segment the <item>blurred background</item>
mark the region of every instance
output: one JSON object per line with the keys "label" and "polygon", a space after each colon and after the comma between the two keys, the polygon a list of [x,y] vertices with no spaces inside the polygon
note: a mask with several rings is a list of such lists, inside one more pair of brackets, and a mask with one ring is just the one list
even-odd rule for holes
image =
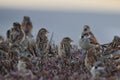
{"label": "blurred background", "polygon": [[47,28],[50,33],[49,36],[50,36],[53,31],[54,33],[54,38],[53,38],[57,44],[58,43],[63,39],[61,38],[68,36],[72,38],[74,40],[75,44],[77,44],[84,25],[86,25],[86,24],[90,26],[94,34],[98,40],[101,44],[110,42],[113,38],[115,34],[116,35],[120,36],[120,0],[0,0],[0,35],[3,35],[5,39],[6,35],[6,31],[12,27],[13,22],[19,22],[21,23],[23,19],[23,16],[30,16],[33,23],[33,35],[36,37],[38,30],[43,27]]}

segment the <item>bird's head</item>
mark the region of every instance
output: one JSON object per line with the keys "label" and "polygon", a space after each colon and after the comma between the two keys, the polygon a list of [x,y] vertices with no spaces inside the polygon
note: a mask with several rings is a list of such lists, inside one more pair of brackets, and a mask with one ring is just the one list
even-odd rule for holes
{"label": "bird's head", "polygon": [[103,62],[99,61],[97,61],[93,67],[92,66],[90,73],[91,71],[92,76],[95,80],[99,78],[104,78],[101,80],[105,79],[106,80],[105,77],[106,79],[109,75],[109,73],[107,71],[105,66]]}
{"label": "bird's head", "polygon": [[47,29],[43,28],[40,29],[38,34],[40,35],[45,34],[43,35],[47,36],[49,32],[48,31]]}
{"label": "bird's head", "polygon": [[31,21],[29,16],[24,16],[23,18],[23,22],[30,22]]}
{"label": "bird's head", "polygon": [[83,31],[85,31],[85,32],[90,30],[90,27],[88,25],[84,25],[83,27]]}
{"label": "bird's head", "polygon": [[65,37],[65,39],[64,37],[62,41],[71,43],[72,42],[74,41],[69,37]]}
{"label": "bird's head", "polygon": [[114,38],[112,42],[116,42],[120,41],[120,37],[118,36],[114,36]]}
{"label": "bird's head", "polygon": [[13,29],[17,31],[21,30],[21,26],[20,23],[16,22],[14,22],[13,25]]}

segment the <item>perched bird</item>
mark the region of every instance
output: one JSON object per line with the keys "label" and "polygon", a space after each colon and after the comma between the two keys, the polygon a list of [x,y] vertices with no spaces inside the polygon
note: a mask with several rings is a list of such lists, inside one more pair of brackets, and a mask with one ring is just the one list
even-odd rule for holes
{"label": "perched bird", "polygon": [[118,36],[114,36],[114,37],[112,41],[108,46],[110,48],[115,48],[113,49],[117,48],[120,48],[120,37]]}
{"label": "perched bird", "polygon": [[109,43],[107,44],[102,45],[105,46],[104,53],[104,55],[108,55],[117,51],[120,50],[120,37],[118,36],[114,36],[113,40]]}
{"label": "perched bird", "polygon": [[23,40],[24,42],[25,36],[20,24],[18,22],[14,22],[13,24],[13,28],[9,29],[6,34],[7,36],[8,43],[9,42],[14,43],[18,42],[16,43],[21,43]]}
{"label": "perched bird", "polygon": [[85,25],[83,31],[81,35],[81,38],[79,40],[79,45],[82,49],[86,51],[86,55],[84,60],[85,64],[85,65],[88,69],[92,69],[91,68],[93,65],[97,60],[96,52],[96,48],[98,48],[99,44],[98,42],[91,31],[89,26],[87,25]]}
{"label": "perched bird", "polygon": [[87,25],[84,25],[83,30],[81,37],[81,38],[85,37],[85,36],[89,38],[91,44],[99,45],[97,44],[99,44],[97,40],[94,35],[90,29],[91,28]]}
{"label": "perched bird", "polygon": [[37,54],[36,51],[36,47],[34,37],[32,34],[33,25],[31,20],[29,16],[24,16],[23,18],[22,25],[21,25],[23,30],[25,34],[25,38],[22,44],[28,51],[27,53],[32,54],[34,56],[38,55]]}
{"label": "perched bird", "polygon": [[47,29],[43,28],[41,28],[38,33],[37,36],[36,40],[36,44],[37,48],[41,51],[46,51],[48,44],[48,37],[47,39],[48,33],[49,33]]}
{"label": "perched bird", "polygon": [[31,20],[29,16],[24,16],[23,18],[22,25],[21,25],[23,30],[25,33],[25,35],[31,37],[32,36],[32,32],[31,34],[33,27]]}
{"label": "perched bird", "polygon": [[67,37],[66,37],[64,38],[63,38],[61,42],[59,47],[58,54],[61,56],[68,57],[70,53],[72,48],[71,43],[73,40],[71,38]]}
{"label": "perched bird", "polygon": [[103,62],[99,61],[97,61],[91,69],[90,71],[92,75],[92,80],[106,80],[106,78],[108,75],[107,71],[106,70]]}
{"label": "perched bird", "polygon": [[82,49],[87,51],[92,48],[95,47],[93,48],[97,48],[99,45],[98,41],[96,39],[91,31],[89,26],[87,25],[86,25],[82,28],[84,28],[80,38],[79,40],[79,44]]}

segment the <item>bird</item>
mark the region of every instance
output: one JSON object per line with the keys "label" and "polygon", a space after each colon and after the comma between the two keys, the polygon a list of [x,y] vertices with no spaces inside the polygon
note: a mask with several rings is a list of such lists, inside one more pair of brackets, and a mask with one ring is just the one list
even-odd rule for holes
{"label": "bird", "polygon": [[20,43],[23,41],[24,41],[25,37],[25,36],[20,24],[18,22],[14,22],[13,25],[13,27],[11,29],[7,30],[6,34],[7,36],[7,41],[13,43],[17,43],[15,42]]}
{"label": "bird", "polygon": [[70,53],[72,48],[71,43],[72,42],[74,41],[69,37],[64,37],[60,43],[58,51],[58,54],[59,56],[68,57]]}
{"label": "bird", "polygon": [[90,42],[91,43],[97,45],[99,44],[97,40],[92,32],[90,28],[90,26],[86,25],[83,26],[83,31],[81,35],[81,38],[85,37],[85,36],[89,38]]}
{"label": "bird", "polygon": [[33,35],[32,34],[33,25],[31,20],[29,16],[25,16],[24,15],[23,20],[21,24],[23,30],[25,34],[25,38],[22,44],[27,50],[28,48],[28,53],[30,53],[32,55],[36,56],[37,55],[36,50],[36,42]]}
{"label": "bird", "polygon": [[115,52],[119,50],[120,50],[120,37],[115,35],[113,39],[110,43],[105,44],[106,46],[105,45],[106,49],[104,50],[104,54],[107,55]]}
{"label": "bird", "polygon": [[115,35],[112,41],[108,46],[110,48],[115,48],[120,47],[120,37]]}
{"label": "bird", "polygon": [[49,33],[47,29],[43,28],[41,28],[38,33],[36,39],[36,44],[37,48],[41,51],[45,51],[47,49],[48,45],[48,33]]}
{"label": "bird", "polygon": [[26,36],[32,37],[33,36],[32,33],[33,25],[29,16],[25,16],[24,15],[23,20],[21,24],[23,31],[24,31]]}
{"label": "bird", "polygon": [[106,70],[103,62],[99,61],[97,61],[91,69],[90,72],[92,76],[92,80],[106,80],[106,78],[108,75],[107,71]]}
{"label": "bird", "polygon": [[84,63],[88,70],[90,70],[95,62],[97,61],[96,51],[98,50],[95,50],[99,47],[99,43],[98,42],[91,31],[89,26],[88,25],[84,25],[83,27],[83,31],[79,40],[79,46],[84,50],[85,50],[86,55],[84,59]]}

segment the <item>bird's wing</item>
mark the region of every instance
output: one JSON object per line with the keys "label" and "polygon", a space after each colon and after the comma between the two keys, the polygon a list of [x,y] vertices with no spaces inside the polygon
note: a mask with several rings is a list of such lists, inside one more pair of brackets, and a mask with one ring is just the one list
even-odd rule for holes
{"label": "bird's wing", "polygon": [[89,32],[89,37],[90,35],[89,40],[90,38],[90,43],[95,44],[99,44],[97,40],[94,36],[92,32]]}

